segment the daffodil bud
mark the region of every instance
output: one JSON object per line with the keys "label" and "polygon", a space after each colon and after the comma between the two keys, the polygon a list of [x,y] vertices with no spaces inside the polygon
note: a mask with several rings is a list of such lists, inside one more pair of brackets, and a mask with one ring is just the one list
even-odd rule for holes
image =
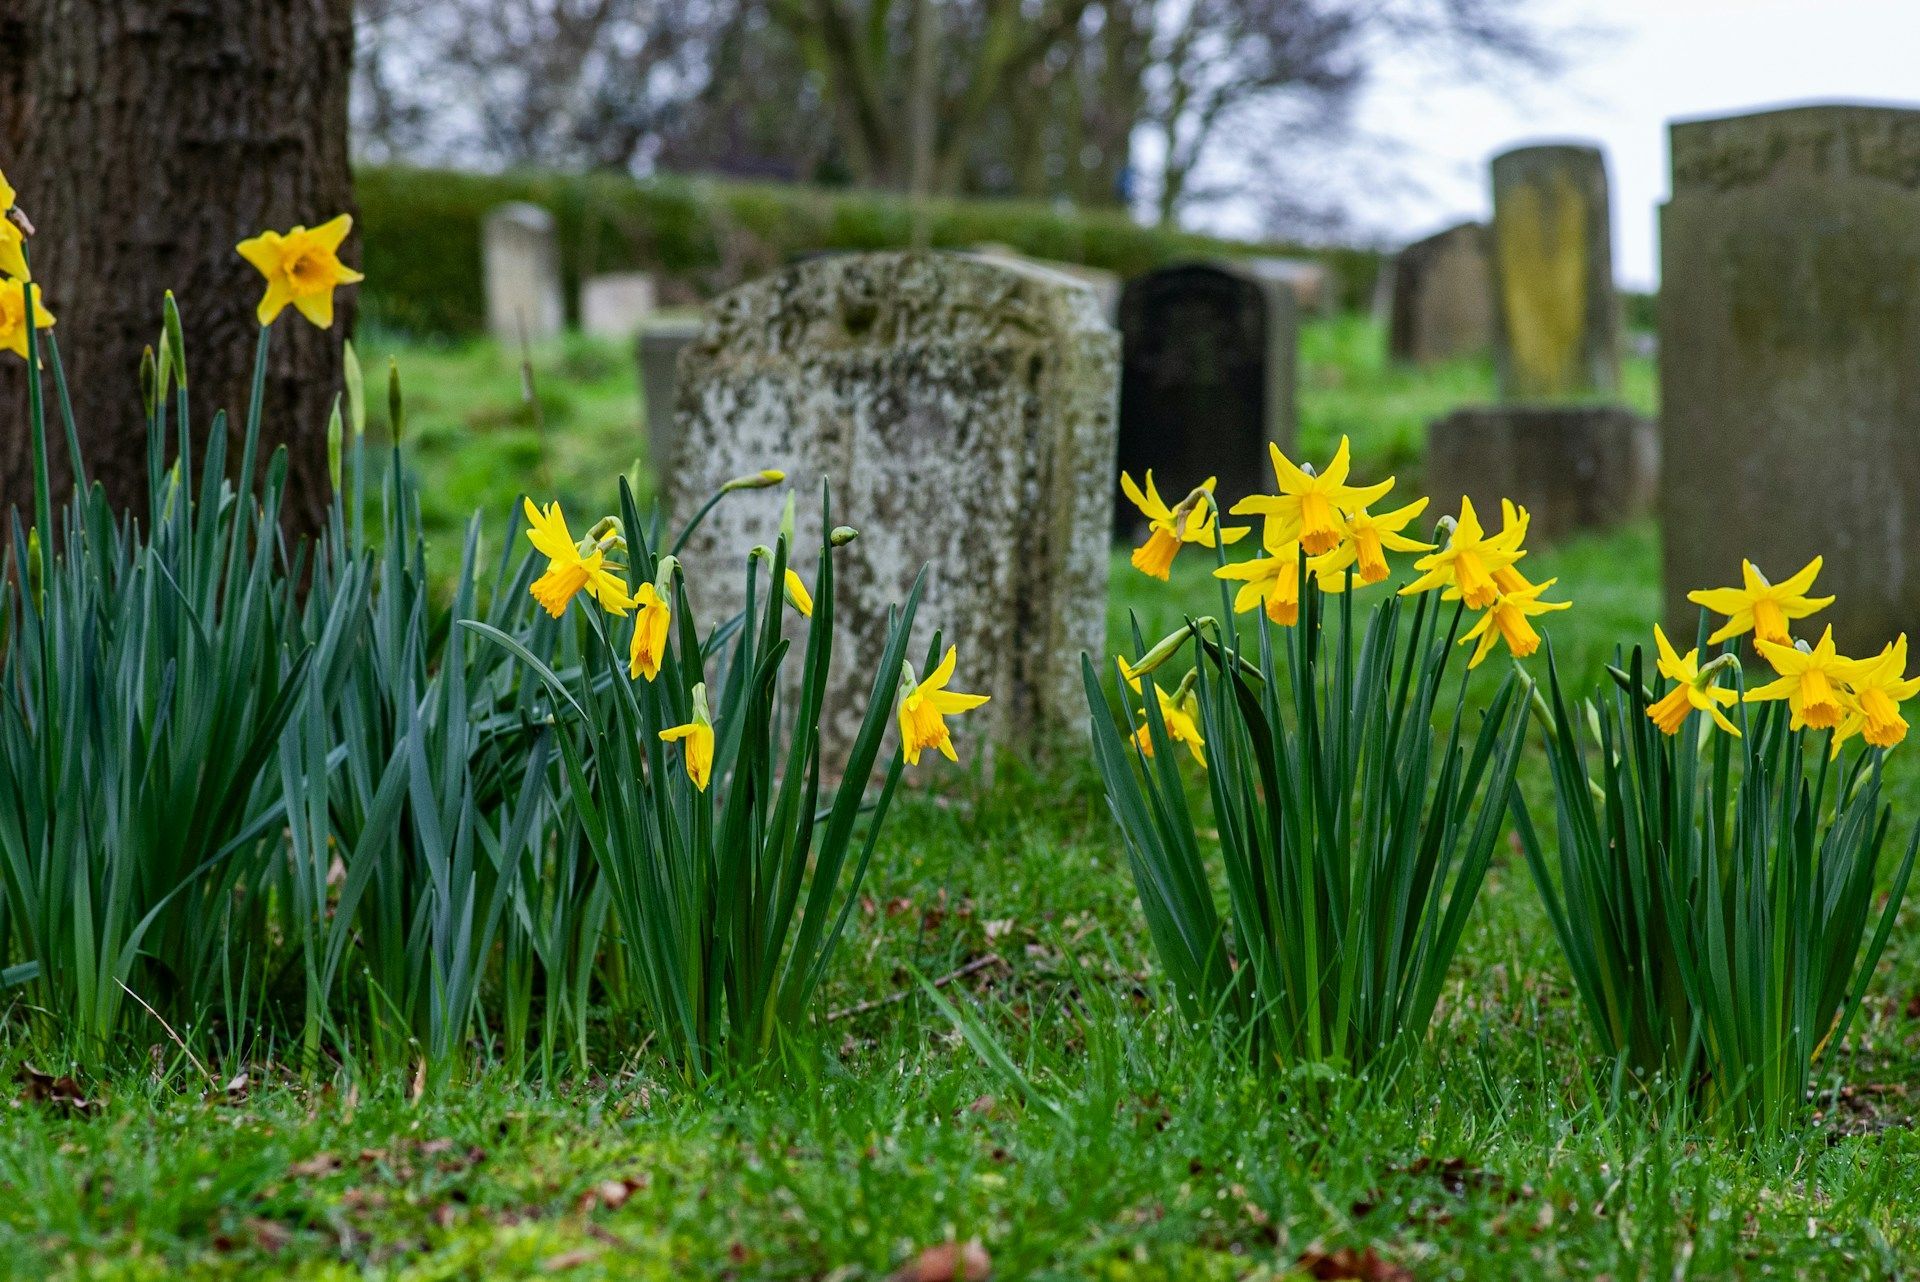
{"label": "daffodil bud", "polygon": [[326,440],[329,478],[333,489],[338,490],[341,485],[342,468],[343,426],[340,399],[337,395],[333,403],[328,424]]}
{"label": "daffodil bud", "polygon": [[731,479],[721,486],[721,493],[727,493],[739,490],[767,488],[780,484],[787,478],[785,472],[778,469],[764,469],[759,472]]}
{"label": "daffodil bud", "polygon": [[173,375],[179,387],[185,390],[188,386],[187,368],[185,363],[183,331],[176,301],[172,290],[167,290],[164,295],[163,306],[163,329],[166,342],[166,348],[171,360]]}
{"label": "daffodil bud", "polygon": [[388,401],[390,428],[390,438],[395,445],[399,444],[404,435],[404,407],[396,359],[389,357]]}
{"label": "daffodil bud", "polygon": [[155,401],[156,407],[164,403],[172,387],[173,363],[171,354],[171,343],[163,326],[156,361]]}
{"label": "daffodil bud", "polygon": [[37,606],[44,602],[44,557],[37,527],[29,530],[27,544],[27,575],[29,591]]}
{"label": "daffodil bud", "polygon": [[168,521],[172,519],[180,487],[181,477],[180,463],[177,458],[168,475],[168,480],[162,508],[162,521]]}
{"label": "daffodil bud", "polygon": [[1215,626],[1217,622],[1210,617],[1203,617],[1193,620],[1171,633],[1153,646],[1136,664],[1126,664],[1122,661],[1125,674],[1130,681],[1157,669],[1179,652],[1188,639],[1196,635],[1201,628]]}
{"label": "daffodil bud", "polygon": [[158,377],[156,365],[156,354],[151,344],[144,347],[139,366],[139,380],[143,406],[147,417],[151,419],[157,414],[157,395]]}
{"label": "daffodil bud", "polygon": [[829,545],[836,548],[846,546],[858,538],[860,532],[854,527],[843,525],[834,528],[829,535]]}
{"label": "daffodil bud", "polygon": [[794,493],[789,491],[785,500],[779,525],[779,536],[790,548],[795,537],[796,515],[796,502]]}
{"label": "daffodil bud", "polygon": [[343,361],[343,371],[347,405],[347,425],[351,431],[349,440],[363,437],[366,430],[365,400],[363,372],[353,344],[350,340],[344,344]]}

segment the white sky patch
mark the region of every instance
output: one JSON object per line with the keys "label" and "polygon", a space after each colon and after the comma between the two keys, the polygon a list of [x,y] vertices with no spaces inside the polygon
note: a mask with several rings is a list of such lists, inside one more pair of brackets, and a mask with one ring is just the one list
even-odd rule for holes
{"label": "white sky patch", "polygon": [[[1409,240],[1465,218],[1485,218],[1491,209],[1486,163],[1494,154],[1525,141],[1582,140],[1597,142],[1607,154],[1611,177],[1616,276],[1627,287],[1649,288],[1657,281],[1656,209],[1669,190],[1667,124],[1676,119],[1739,114],[1764,107],[1806,102],[1857,101],[1920,104],[1920,0],[1539,0],[1541,15],[1551,23],[1587,32],[1571,47],[1566,72],[1548,80],[1466,85],[1455,68],[1436,67],[1429,58],[1395,57],[1378,63],[1355,108],[1367,169],[1381,165],[1383,150],[1404,171],[1395,182],[1357,182],[1347,199],[1361,230],[1389,245]],[[1250,231],[1251,210],[1228,207],[1201,220],[1224,230]]]}

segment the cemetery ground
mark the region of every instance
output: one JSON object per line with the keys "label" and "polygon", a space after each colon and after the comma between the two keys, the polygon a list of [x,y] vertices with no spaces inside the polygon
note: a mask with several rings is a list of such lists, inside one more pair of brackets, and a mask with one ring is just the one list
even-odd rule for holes
{"label": "cemetery ground", "polygon": [[[970,762],[902,801],[889,824],[825,998],[831,1017],[784,1077],[755,1075],[688,1089],[604,1033],[597,1077],[539,1087],[495,1076],[418,1098],[406,1080],[310,1087],[270,1064],[221,1065],[211,1081],[160,1046],[151,1071],[59,1090],[25,1072],[19,1048],[0,1051],[15,1096],[0,1121],[0,1259],[19,1276],[300,1276],[932,1279],[983,1275],[920,1258],[925,1247],[977,1239],[998,1278],[1885,1277],[1919,1268],[1920,942],[1909,905],[1846,1050],[1847,1090],[1817,1100],[1818,1120],[1782,1142],[1735,1146],[1626,1096],[1592,1051],[1566,971],[1517,849],[1496,856],[1427,1043],[1388,1074],[1261,1073],[1180,1027],[1155,966],[1120,842],[1090,762],[1043,766],[1000,757],[990,782]],[[521,489],[600,495],[640,440],[628,353],[572,342],[536,354],[533,415],[513,366],[488,349],[401,350],[411,446],[442,531],[477,504],[502,513]],[[1348,431],[1368,471],[1413,470],[1426,420],[1491,388],[1491,373],[1470,361],[1419,376],[1380,369],[1365,321],[1314,325],[1303,342],[1303,452],[1313,456]],[[1558,575],[1577,606],[1547,628],[1571,688],[1589,689],[1615,643],[1643,635],[1658,609],[1659,546],[1649,523],[1539,551],[1528,568]],[[1197,560],[1179,565],[1172,594],[1134,573],[1116,556],[1108,637],[1123,645],[1133,609],[1147,634],[1218,601]],[[1896,815],[1920,805],[1920,763],[1909,753],[1891,758]],[[1545,807],[1545,760],[1531,748],[1521,783]],[[1629,363],[1630,400],[1652,407],[1651,370]],[[374,336],[362,346],[370,367],[394,347]],[[914,978],[946,981],[936,1002]]]}

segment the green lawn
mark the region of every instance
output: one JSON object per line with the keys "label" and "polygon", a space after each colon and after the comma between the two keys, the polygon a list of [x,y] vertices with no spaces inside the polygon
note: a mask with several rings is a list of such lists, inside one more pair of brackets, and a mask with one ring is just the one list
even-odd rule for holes
{"label": "green lawn", "polygon": [[[1920,1270],[1920,1143],[1912,1129],[1920,1072],[1920,947],[1910,906],[1839,1066],[1853,1084],[1792,1141],[1742,1148],[1678,1126],[1622,1092],[1588,1045],[1568,979],[1519,853],[1502,852],[1475,910],[1433,1038],[1397,1074],[1259,1073],[1180,1027],[1157,973],[1116,834],[1089,763],[1040,769],[1003,758],[990,786],[974,770],[950,770],[895,809],[826,998],[831,1017],[787,1080],[764,1076],[688,1089],[640,1051],[586,1080],[527,1085],[498,1075],[415,1100],[405,1080],[297,1084],[274,1069],[218,1065],[211,1085],[156,1047],[156,1073],[86,1084],[81,1114],[20,1089],[0,1127],[0,1259],[18,1277],[547,1277],[883,1279],[930,1243],[980,1238],[998,1277],[1058,1279],[1884,1277]],[[436,529],[535,486],[592,503],[644,450],[629,358],[612,348],[572,342],[535,360],[539,421],[522,403],[515,366],[483,348],[400,351],[416,462],[436,496]],[[1352,322],[1309,334],[1303,411],[1309,452],[1343,429],[1356,435],[1367,472],[1416,449],[1418,424],[1453,398],[1484,395],[1484,371],[1446,370],[1430,384],[1367,364]],[[1545,622],[1566,671],[1590,683],[1614,643],[1641,638],[1657,604],[1657,536],[1643,525],[1535,554],[1577,606]],[[1118,645],[1135,610],[1149,634],[1218,602],[1196,558],[1165,589],[1134,572],[1117,554],[1109,631]],[[980,1018],[1010,1062],[995,1069],[911,981],[972,968],[945,991]],[[1920,816],[1920,747],[1894,756],[1899,822]],[[1386,1262],[1376,1272],[1338,1271],[1342,1247]],[[1537,750],[1525,766],[1529,792],[1545,777]],[[362,352],[372,370],[391,347],[374,339]],[[0,1049],[11,1077],[22,1051]]]}

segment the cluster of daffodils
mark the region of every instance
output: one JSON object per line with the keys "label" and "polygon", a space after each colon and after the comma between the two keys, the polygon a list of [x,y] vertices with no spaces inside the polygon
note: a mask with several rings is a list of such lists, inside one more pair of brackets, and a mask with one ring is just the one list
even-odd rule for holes
{"label": "cluster of daffodils", "polygon": [[[1831,730],[1831,753],[1837,755],[1848,740],[1859,736],[1875,748],[1888,749],[1903,741],[1909,727],[1899,706],[1920,691],[1920,677],[1907,678],[1907,639],[1904,633],[1872,657],[1858,659],[1839,654],[1829,625],[1814,644],[1791,636],[1790,624],[1823,611],[1835,598],[1809,595],[1824,562],[1818,556],[1790,578],[1774,584],[1749,560],[1742,563],[1742,586],[1692,591],[1687,599],[1725,620],[1708,638],[1708,645],[1721,645],[1751,634],[1755,651],[1772,667],[1777,679],[1744,692],[1744,702],[1787,701],[1792,729]],[[1737,737],[1740,732],[1724,712],[1743,697],[1718,683],[1722,677],[1740,662],[1731,645],[1703,664],[1697,648],[1680,656],[1657,624],[1658,670],[1676,685],[1648,708],[1648,716],[1668,735],[1677,734],[1693,711],[1707,712],[1713,725]]]}
{"label": "cluster of daffodils", "polygon": [[[558,620],[576,597],[585,596],[606,615],[623,621],[633,615],[627,651],[629,680],[656,681],[668,648],[676,578],[682,573],[679,561],[670,554],[657,559],[652,580],[629,586],[628,567],[614,558],[626,557],[627,544],[619,517],[602,517],[581,540],[574,539],[558,500],[541,509],[530,497],[522,500],[531,544],[548,561],[545,570],[530,586],[530,594],[549,615]],[[957,666],[957,648],[949,647],[941,664],[924,681],[905,663],[900,683],[898,719],[903,755],[912,766],[929,747],[951,760],[959,760],[945,718],[986,704],[989,696],[946,690]],[[685,771],[699,790],[706,791],[711,780],[715,733],[705,684],[692,686],[692,721],[660,731],[662,741],[682,743]],[[783,583],[784,600],[802,617],[812,619],[813,595],[799,573],[787,566]],[[783,471],[767,469],[727,482],[720,493],[770,487],[786,480]],[[843,527],[832,535],[836,547],[855,535]],[[751,555],[770,563],[772,550],[756,546]],[[792,527],[791,500],[782,527]]]}
{"label": "cluster of daffodils", "polygon": [[[1541,640],[1530,619],[1572,604],[1542,599],[1557,581],[1532,582],[1515,566],[1526,556],[1527,510],[1502,499],[1502,528],[1489,536],[1469,499],[1463,498],[1459,515],[1440,518],[1433,542],[1423,542],[1406,532],[1429,506],[1425,497],[1389,510],[1373,510],[1395,488],[1395,477],[1369,485],[1351,484],[1350,441],[1344,437],[1324,471],[1292,462],[1277,446],[1269,445],[1278,493],[1249,496],[1233,504],[1227,514],[1261,518],[1260,555],[1216,567],[1214,577],[1241,585],[1232,603],[1235,614],[1261,609],[1276,626],[1297,624],[1303,587],[1331,595],[1384,582],[1392,576],[1388,552],[1423,554],[1413,563],[1418,576],[1398,590],[1404,596],[1433,591],[1479,614],[1459,643],[1475,645],[1468,667],[1478,667],[1502,641],[1516,658],[1534,654]],[[1223,527],[1210,478],[1170,508],[1158,494],[1150,471],[1142,487],[1123,473],[1122,490],[1149,520],[1149,538],[1131,556],[1135,568],[1164,581],[1183,546],[1222,547],[1237,543],[1252,527]],[[1156,685],[1154,691],[1169,738],[1185,744],[1204,767],[1204,751],[1190,673],[1171,696]],[[1204,619],[1168,638],[1135,665],[1120,659],[1121,675],[1139,692],[1142,676],[1164,661]],[[1153,753],[1148,726],[1142,723],[1135,736],[1143,752]]]}

